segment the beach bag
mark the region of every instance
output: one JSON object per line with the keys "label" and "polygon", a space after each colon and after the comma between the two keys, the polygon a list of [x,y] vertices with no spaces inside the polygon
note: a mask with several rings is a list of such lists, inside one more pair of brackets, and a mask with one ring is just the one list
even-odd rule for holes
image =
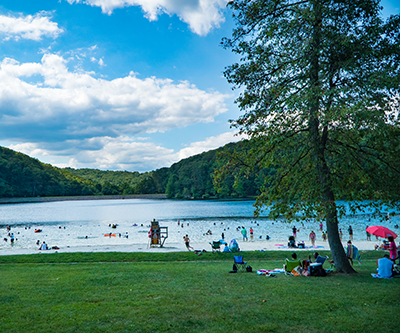
{"label": "beach bag", "polygon": [[323,277],[327,275],[326,271],[323,269],[322,264],[316,265],[311,264],[310,267],[310,276],[318,276]]}
{"label": "beach bag", "polygon": [[309,272],[308,269],[305,269],[303,270],[301,275],[304,276],[308,277],[309,276]]}
{"label": "beach bag", "polygon": [[294,268],[291,272],[294,276],[300,276],[302,272],[302,270],[300,266],[298,266]]}

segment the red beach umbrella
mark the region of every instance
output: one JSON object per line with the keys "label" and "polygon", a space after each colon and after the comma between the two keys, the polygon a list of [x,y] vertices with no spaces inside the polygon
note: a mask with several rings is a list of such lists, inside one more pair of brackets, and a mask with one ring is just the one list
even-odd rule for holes
{"label": "red beach umbrella", "polygon": [[366,229],[367,232],[371,234],[379,237],[386,238],[389,236],[393,236],[394,240],[395,239],[397,238],[397,234],[385,227],[381,226],[377,225],[379,226],[371,226]]}

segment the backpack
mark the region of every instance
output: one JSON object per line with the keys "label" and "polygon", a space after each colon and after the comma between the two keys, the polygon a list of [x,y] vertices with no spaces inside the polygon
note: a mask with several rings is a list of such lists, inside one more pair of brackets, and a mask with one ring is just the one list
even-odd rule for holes
{"label": "backpack", "polygon": [[249,264],[246,268],[247,273],[248,272],[252,272],[252,268]]}
{"label": "backpack", "polygon": [[326,271],[322,268],[322,265],[310,265],[310,276],[318,276],[323,277],[327,275]]}

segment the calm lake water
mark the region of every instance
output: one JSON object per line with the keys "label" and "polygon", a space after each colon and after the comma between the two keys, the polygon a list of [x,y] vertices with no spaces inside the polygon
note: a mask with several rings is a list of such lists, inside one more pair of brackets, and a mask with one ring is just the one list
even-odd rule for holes
{"label": "calm lake water", "polygon": [[[304,227],[299,223],[287,223],[283,221],[273,221],[265,217],[254,219],[253,214],[253,201],[190,201],[168,200],[131,199],[127,200],[62,201],[45,203],[11,204],[0,205],[0,250],[10,249],[10,241],[7,235],[6,225],[11,226],[11,230],[17,239],[13,248],[37,249],[36,240],[45,241],[51,246],[65,247],[128,244],[147,244],[150,221],[154,219],[160,221],[160,225],[169,227],[169,236],[166,243],[182,243],[182,236],[189,233],[192,243],[207,242],[220,239],[222,231],[228,240],[234,238],[241,239],[241,234],[236,227],[243,226],[254,229],[254,238],[258,241],[265,241],[266,234],[270,236],[273,242],[284,242],[292,233],[292,226],[299,228],[298,239],[307,241],[311,230],[317,231],[317,237],[321,237],[317,221],[305,222]],[[367,225],[381,224],[393,229],[394,224],[400,224],[399,215],[392,217],[391,221],[381,222],[377,220],[369,220],[369,215],[357,215],[353,217],[346,217],[339,222],[346,240],[348,226],[352,225],[354,232],[354,239],[365,240],[365,229]],[[104,234],[112,232],[123,235],[121,237],[104,237]],[[117,229],[112,229],[108,224],[118,224]],[[42,229],[42,233],[34,233],[34,229]],[[205,235],[208,230],[212,231],[213,235]],[[7,243],[3,238],[8,238]]]}

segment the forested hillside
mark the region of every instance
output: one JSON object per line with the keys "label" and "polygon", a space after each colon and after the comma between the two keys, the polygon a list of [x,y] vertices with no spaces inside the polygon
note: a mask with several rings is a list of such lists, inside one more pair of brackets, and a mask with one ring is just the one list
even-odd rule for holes
{"label": "forested hillside", "polygon": [[93,182],[80,178],[65,171],[43,163],[26,155],[6,148],[0,147],[0,197],[22,197],[45,196],[63,196],[90,195],[97,193],[96,188]]}
{"label": "forested hillside", "polygon": [[[248,174],[237,178],[235,183],[234,174],[224,175],[220,180],[218,188],[213,184],[213,175],[216,168],[226,163],[229,155],[235,150],[243,151],[247,151],[250,145],[248,141],[244,141],[239,143],[231,143],[220,148],[187,158],[171,166],[168,170],[168,181],[165,188],[165,192],[168,198],[192,198],[197,199],[201,198],[205,199],[212,198],[241,198],[254,196],[259,194],[259,190],[263,183],[263,175],[265,171]],[[158,170],[153,173],[157,174]]]}
{"label": "forested hillside", "polygon": [[167,177],[168,169],[166,168],[157,170],[157,175],[153,172],[148,172],[144,173],[124,171],[113,171],[93,169],[81,169],[65,168],[64,170],[70,173],[93,182],[97,184],[97,187],[102,194],[107,195],[115,195],[122,194],[120,195],[139,194],[154,194],[165,193],[166,181],[163,180]]}
{"label": "forested hillside", "polygon": [[249,145],[247,141],[239,143],[232,143],[220,148],[190,157],[174,164],[170,167],[144,173],[124,171],[106,171],[94,169],[76,169],[70,168],[60,169],[43,163],[24,154],[0,147],[0,197],[60,196],[153,194],[165,193],[168,198],[200,199],[215,198],[239,198],[258,195],[264,174],[260,172],[237,178],[236,183],[233,174],[226,175],[220,179],[217,190],[213,183],[213,175],[215,168],[226,162],[226,152],[248,149]]}

